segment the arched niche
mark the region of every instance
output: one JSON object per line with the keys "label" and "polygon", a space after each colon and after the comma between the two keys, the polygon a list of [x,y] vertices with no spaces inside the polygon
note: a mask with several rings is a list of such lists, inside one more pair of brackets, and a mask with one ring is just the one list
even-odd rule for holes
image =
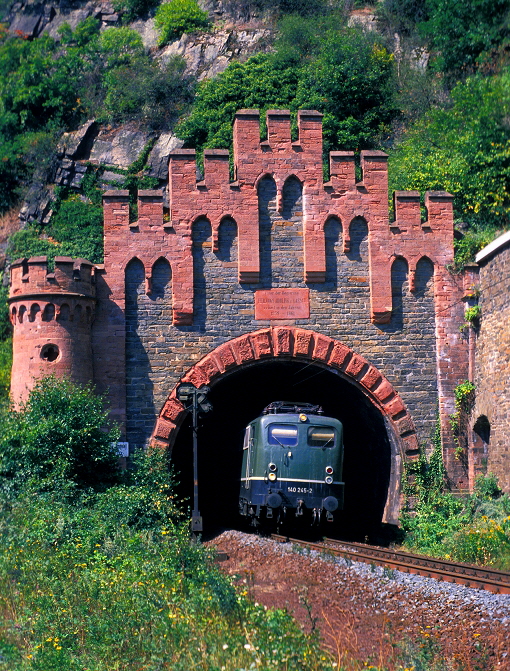
{"label": "arched niche", "polygon": [[427,257],[425,256],[420,258],[416,265],[414,281],[414,292],[417,297],[423,296],[427,293],[433,291],[434,267],[434,263]]}
{"label": "arched niche", "polygon": [[52,321],[55,317],[55,305],[52,303],[48,303],[44,308],[42,316],[42,321],[47,322]]}
{"label": "arched niche", "polygon": [[152,300],[163,300],[168,301],[171,297],[171,290],[170,286],[172,273],[170,264],[166,258],[161,257],[152,265],[151,280],[151,289],[150,296]]}
{"label": "arched niche", "polygon": [[286,179],[282,189],[282,196],[281,200],[282,204],[281,209],[281,215],[284,220],[290,220],[296,217],[302,216],[302,184],[298,178],[292,175]]}
{"label": "arched niche", "polygon": [[340,219],[335,216],[329,216],[324,225],[325,248],[326,268],[326,272],[325,283],[336,288],[338,283],[338,274],[339,256],[342,251],[342,225]]}
{"label": "arched niche", "polygon": [[38,304],[35,303],[31,305],[29,315],[29,320],[30,322],[34,322],[36,320],[37,316],[40,312],[40,308]]}
{"label": "arched niche", "polygon": [[348,244],[346,239],[345,249],[349,260],[354,261],[363,262],[368,259],[368,225],[366,221],[363,217],[356,217],[349,223]]}
{"label": "arched niche", "polygon": [[220,223],[218,230],[218,248],[216,253],[219,260],[223,262],[230,262],[237,261],[237,222],[231,217],[224,217]]}
{"label": "arched niche", "polygon": [[396,257],[391,266],[391,280],[392,302],[392,308],[391,325],[397,329],[403,329],[404,311],[404,295],[408,294],[409,286],[408,280],[409,270],[407,260],[402,257]]}

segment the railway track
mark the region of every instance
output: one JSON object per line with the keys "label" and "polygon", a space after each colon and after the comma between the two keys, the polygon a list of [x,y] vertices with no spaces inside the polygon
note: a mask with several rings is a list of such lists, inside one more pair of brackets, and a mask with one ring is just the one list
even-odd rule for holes
{"label": "railway track", "polygon": [[309,542],[274,534],[272,538],[280,542],[289,542],[321,552],[343,557],[351,560],[364,562],[440,580],[447,582],[452,582],[501,594],[510,594],[510,573],[486,567],[481,567],[463,563],[458,563],[392,550],[385,548],[330,539],[326,539],[322,542]]}

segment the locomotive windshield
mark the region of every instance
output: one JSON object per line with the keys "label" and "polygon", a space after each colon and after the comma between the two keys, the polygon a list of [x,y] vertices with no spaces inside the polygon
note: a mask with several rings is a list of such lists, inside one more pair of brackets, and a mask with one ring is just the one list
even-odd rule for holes
{"label": "locomotive windshield", "polygon": [[298,441],[298,431],[296,426],[285,424],[270,424],[268,428],[268,441],[269,445],[280,445],[283,447],[292,447],[297,445]]}
{"label": "locomotive windshield", "polygon": [[335,443],[335,430],[333,427],[323,426],[314,426],[308,428],[308,445],[311,447],[321,448],[334,447]]}

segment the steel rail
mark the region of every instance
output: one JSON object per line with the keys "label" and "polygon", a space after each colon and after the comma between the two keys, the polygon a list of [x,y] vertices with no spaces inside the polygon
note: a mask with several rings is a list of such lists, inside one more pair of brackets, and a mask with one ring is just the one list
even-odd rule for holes
{"label": "steel rail", "polygon": [[280,535],[274,534],[270,537],[280,542],[289,542],[325,553],[341,556],[351,560],[364,562],[436,579],[441,581],[457,583],[473,588],[482,589],[501,594],[510,594],[510,573],[486,567],[431,558],[423,556],[360,543],[354,543],[325,538],[323,542],[312,542],[295,539]]}

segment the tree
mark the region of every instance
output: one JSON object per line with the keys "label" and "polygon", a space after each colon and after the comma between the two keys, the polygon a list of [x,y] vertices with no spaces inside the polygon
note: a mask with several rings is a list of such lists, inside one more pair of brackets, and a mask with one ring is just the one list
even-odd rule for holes
{"label": "tree", "polygon": [[[409,129],[395,148],[389,152],[390,178],[390,189],[446,190],[454,195],[454,209],[456,217],[466,222],[479,234],[481,229],[491,229],[504,228],[510,226],[510,129],[508,121],[510,114],[510,69],[501,75],[485,78],[479,75],[474,76],[459,84],[452,90],[450,105],[444,108],[432,109]],[[487,242],[487,234],[482,234],[474,246],[467,240],[462,244],[472,252],[477,252],[477,247]]]}
{"label": "tree", "polygon": [[90,386],[79,386],[66,379],[60,379],[50,376],[39,381],[31,392],[27,401],[19,410],[6,410],[1,418],[2,428],[0,439],[0,479],[5,486],[8,482],[16,488],[33,488],[41,491],[65,488],[71,485],[81,488],[102,486],[116,481],[118,477],[118,456],[115,444],[119,435],[118,429],[109,423],[103,398],[95,395]]}
{"label": "tree", "polygon": [[421,24],[420,29],[427,38],[434,57],[434,66],[447,75],[450,81],[474,73],[484,53],[498,46],[510,37],[510,0],[427,0],[426,5],[430,18]]}

